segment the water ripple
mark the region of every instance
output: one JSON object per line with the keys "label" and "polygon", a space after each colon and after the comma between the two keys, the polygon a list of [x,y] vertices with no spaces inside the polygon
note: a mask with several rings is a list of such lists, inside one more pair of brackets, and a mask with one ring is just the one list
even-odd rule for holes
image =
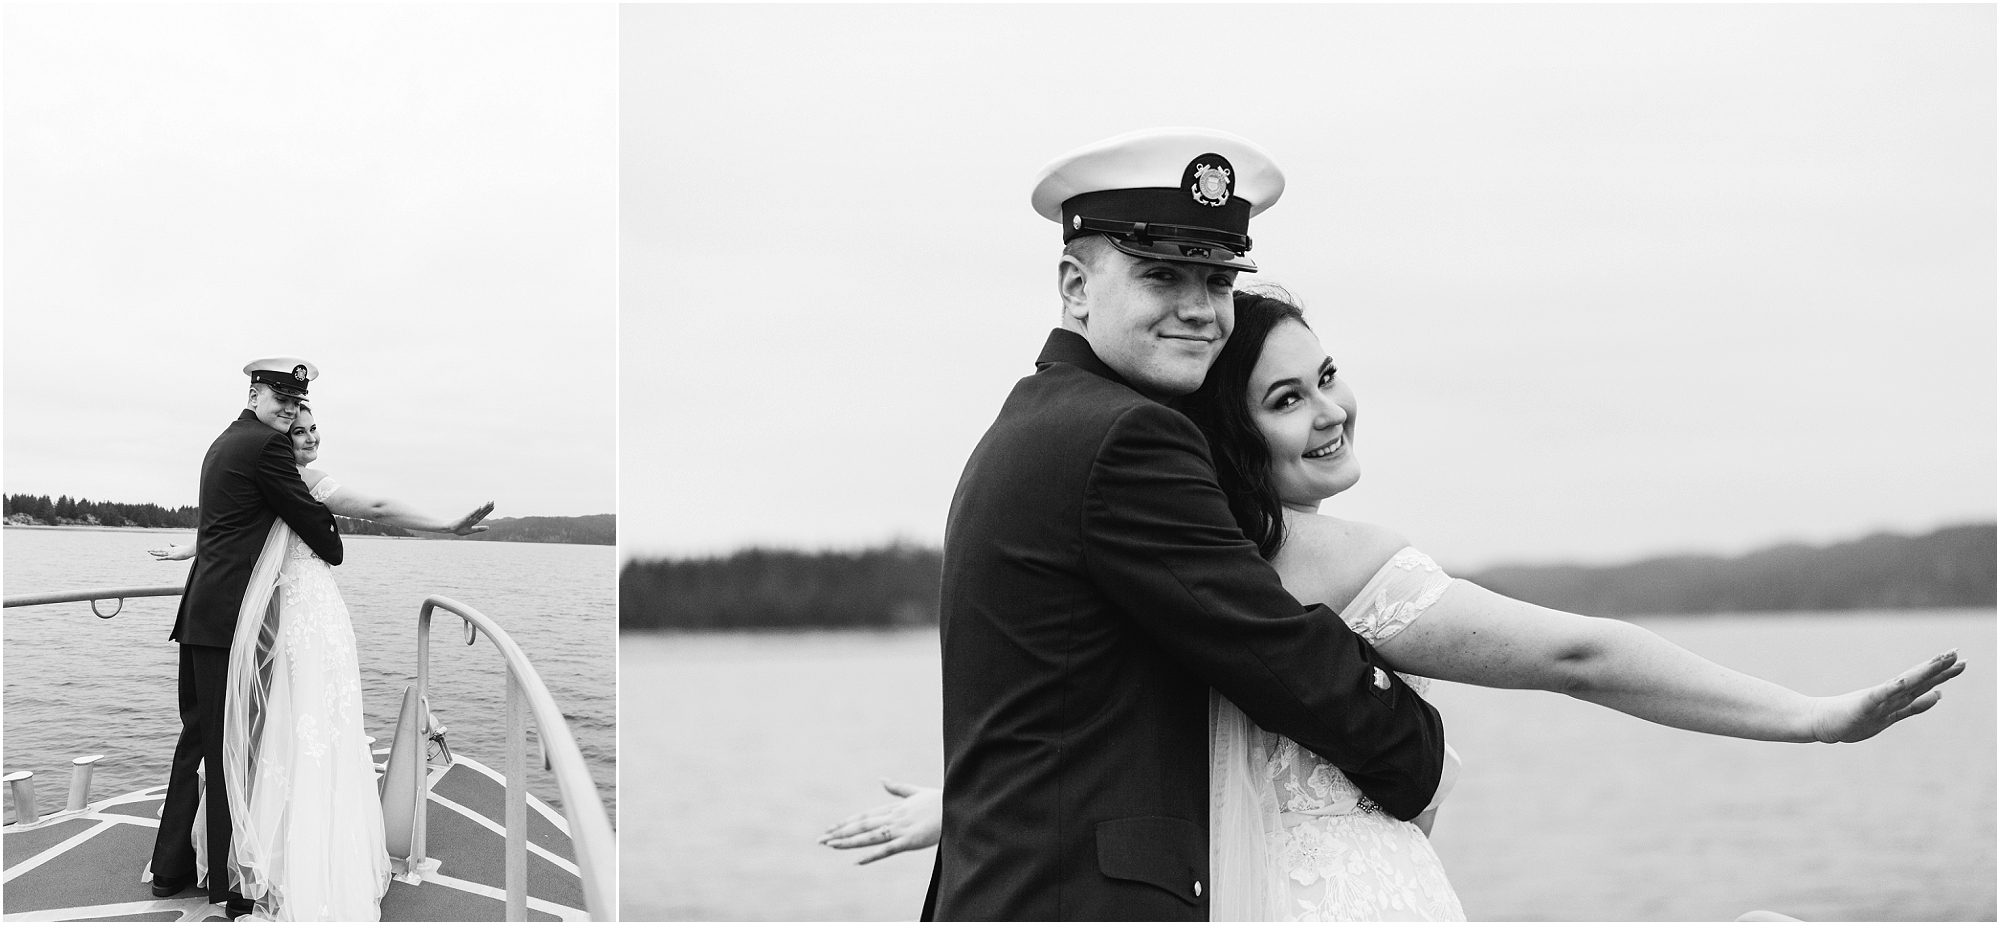
{"label": "water ripple", "polygon": [[[614,620],[615,555],[609,547],[447,542],[348,536],[346,562],[334,572],[353,619],[362,666],[366,732],[389,742],[405,687],[414,683],[416,615],[425,594],[443,594],[473,607],[502,624],[527,653],[565,713],[601,794],[615,815],[616,647]],[[100,797],[164,783],[177,733],[177,652],[168,641],[178,598],[130,600],[117,619],[97,620],[83,603],[10,610],[4,622],[5,768],[54,775],[79,753],[104,753],[93,790]],[[186,534],[106,531],[8,529],[4,581],[10,593],[98,586],[170,584],[184,580],[186,565],[155,563],[143,550],[185,540]],[[440,612],[433,621],[430,696],[433,710],[449,728],[453,750],[497,767],[504,761],[504,662],[489,644],[465,648],[457,620]],[[552,776],[531,759],[530,790],[553,805],[560,805]],[[45,806],[61,798],[45,784],[41,798]]]}

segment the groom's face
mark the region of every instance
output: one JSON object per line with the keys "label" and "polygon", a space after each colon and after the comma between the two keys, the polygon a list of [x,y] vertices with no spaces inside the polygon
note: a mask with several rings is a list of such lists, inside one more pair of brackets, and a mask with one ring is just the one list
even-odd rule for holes
{"label": "groom's face", "polygon": [[300,406],[298,399],[278,392],[262,384],[252,386],[252,402],[251,409],[260,422],[280,432],[288,433],[297,419]]}
{"label": "groom's face", "polygon": [[1106,245],[1084,259],[1067,255],[1062,266],[1061,288],[1071,328],[1085,335],[1097,356],[1132,385],[1156,399],[1183,395],[1198,389],[1233,326],[1233,289],[1237,271],[1223,267],[1138,258]]}

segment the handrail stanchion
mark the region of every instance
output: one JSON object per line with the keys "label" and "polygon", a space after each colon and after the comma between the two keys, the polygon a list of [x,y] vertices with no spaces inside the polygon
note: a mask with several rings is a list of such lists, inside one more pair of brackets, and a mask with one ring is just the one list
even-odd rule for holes
{"label": "handrail stanchion", "polygon": [[[514,914],[513,896],[519,882],[525,908],[526,866],[525,722],[515,720],[519,710],[532,717],[547,759],[554,772],[580,876],[586,909],[593,920],[607,921],[616,917],[616,841],[605,809],[563,713],[521,649],[499,625],[473,609],[441,595],[427,596],[419,616],[419,674],[417,688],[421,698],[427,694],[428,637],[433,609],[441,607],[482,632],[500,652],[508,667],[508,745],[507,872],[510,920]],[[428,800],[428,779],[426,775],[414,842],[422,846],[424,807]],[[516,787],[523,788],[518,799],[513,792]]]}
{"label": "handrail stanchion", "polygon": [[505,848],[506,915],[508,921],[526,921],[526,841],[527,825],[526,780],[527,772],[525,691],[510,665],[507,672],[507,717],[506,776],[507,786],[505,810],[506,841]]}
{"label": "handrail stanchion", "polygon": [[429,632],[434,601],[427,597],[420,611],[418,638],[417,707],[418,711],[416,751],[418,778],[411,843],[412,847],[411,866],[414,871],[427,856],[427,821],[430,792],[430,778],[427,751],[423,745],[429,713],[427,694],[429,647]]}

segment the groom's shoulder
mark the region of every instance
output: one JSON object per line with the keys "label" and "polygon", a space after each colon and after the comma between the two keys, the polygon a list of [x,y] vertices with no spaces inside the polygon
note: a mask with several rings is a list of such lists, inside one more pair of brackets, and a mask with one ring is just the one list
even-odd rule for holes
{"label": "groom's shoulder", "polygon": [[233,454],[254,454],[262,452],[276,441],[289,443],[284,434],[254,419],[233,421],[215,440],[212,450],[223,451]]}
{"label": "groom's shoulder", "polygon": [[260,446],[286,437],[283,433],[255,419],[240,419],[230,423],[223,433],[223,437],[239,440]]}
{"label": "groom's shoulder", "polygon": [[1067,364],[1054,364],[1021,381],[1008,405],[1033,415],[1051,425],[1084,429],[1105,429],[1121,418],[1136,411],[1143,417],[1177,414],[1124,384]]}
{"label": "groom's shoulder", "polygon": [[1204,456],[1207,446],[1194,424],[1177,410],[1145,396],[1125,384],[1060,364],[1045,368],[1018,383],[988,436],[997,448],[1029,449],[1066,458],[1151,458],[1158,453],[1189,452]]}
{"label": "groom's shoulder", "polygon": [[1020,453],[1049,464],[1061,460],[1086,460],[1098,456],[1120,419],[1142,405],[1153,404],[1132,390],[1082,371],[1055,366],[1041,370],[1017,384],[988,433],[985,448],[1021,463]]}

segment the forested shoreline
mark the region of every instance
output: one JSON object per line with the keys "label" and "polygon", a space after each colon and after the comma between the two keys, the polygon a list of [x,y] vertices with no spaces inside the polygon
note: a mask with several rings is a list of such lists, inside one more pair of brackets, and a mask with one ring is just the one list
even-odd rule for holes
{"label": "forested shoreline", "polygon": [[1609,567],[1553,566],[1500,567],[1467,577],[1495,591],[1557,609],[1600,616],[1995,606],[1996,525],[1992,524],[1946,527],[1914,538],[1886,533],[1821,547],[1790,543],[1731,558],[1711,556],[1660,557]]}
{"label": "forested shoreline", "polygon": [[197,524],[198,508],[189,506],[167,509],[154,504],[130,504],[111,502],[97,502],[65,495],[55,497],[19,494],[4,496],[4,517],[7,524],[56,526],[67,525],[193,529]]}
{"label": "forested shoreline", "polygon": [[[196,530],[199,508],[190,506],[168,509],[157,505],[91,501],[87,499],[16,494],[3,496],[5,524],[21,526],[90,526]],[[611,514],[564,517],[490,518],[484,522],[490,530],[462,538],[477,541],[604,545],[616,545],[616,516]],[[342,534],[455,540],[460,538],[416,533],[399,528],[336,515],[336,521]]]}
{"label": "forested shoreline", "polygon": [[620,630],[678,630],[872,628],[933,625],[937,622],[941,552],[931,548],[900,544],[848,553],[753,549],[718,558],[629,560],[620,571]]}
{"label": "forested shoreline", "polygon": [[[1598,616],[1614,616],[1995,606],[1996,525],[1989,523],[1943,528],[1917,537],[1883,534],[1825,546],[1783,545],[1735,557],[1692,556],[1660,557],[1614,566],[1508,566],[1464,576],[1486,587],[1545,606]],[[942,555],[937,549],[899,544],[869,550],[814,552],[757,548],[717,557],[633,559],[620,572],[620,628],[627,631],[690,630],[888,628],[936,624]]]}

